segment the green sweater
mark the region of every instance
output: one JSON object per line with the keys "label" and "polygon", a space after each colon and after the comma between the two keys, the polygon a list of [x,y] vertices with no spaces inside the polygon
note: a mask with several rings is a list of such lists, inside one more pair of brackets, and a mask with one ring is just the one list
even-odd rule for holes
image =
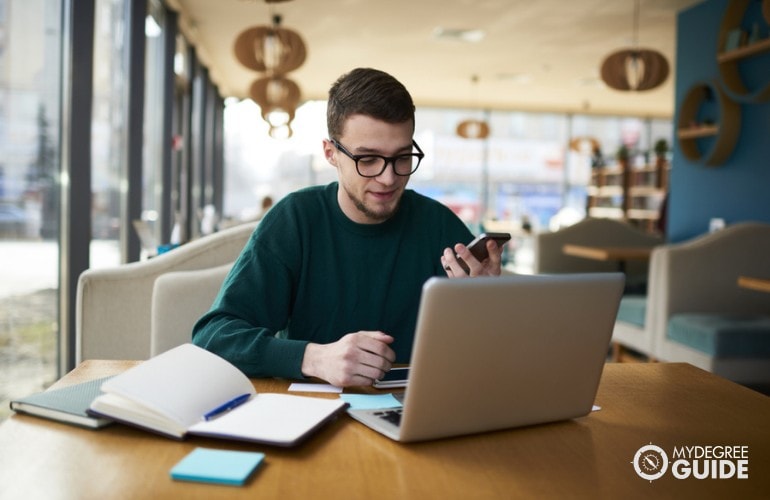
{"label": "green sweater", "polygon": [[192,342],[222,356],[251,377],[275,377],[302,378],[301,364],[307,342],[326,344],[336,341],[346,334],[363,330],[380,330],[394,337],[392,347],[399,363],[409,363],[422,284],[431,276],[446,276],[439,260],[443,249],[472,239],[471,231],[445,205],[409,190],[405,191],[397,213],[384,223],[370,225],[354,223],[343,214],[337,202],[338,183],[316,186],[290,194],[275,205],[264,217],[234,264],[210,310],[195,324]]}

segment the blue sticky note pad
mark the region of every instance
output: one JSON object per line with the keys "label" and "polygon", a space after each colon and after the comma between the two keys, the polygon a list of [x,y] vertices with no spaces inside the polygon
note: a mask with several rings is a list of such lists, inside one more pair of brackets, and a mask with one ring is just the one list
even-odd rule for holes
{"label": "blue sticky note pad", "polygon": [[170,472],[171,477],[176,480],[202,482],[240,486],[244,484],[265,457],[264,453],[209,449],[199,447],[192,451],[173,467]]}
{"label": "blue sticky note pad", "polygon": [[395,408],[403,406],[390,392],[386,394],[371,395],[363,394],[341,394],[339,397],[349,404],[349,409],[367,409],[390,408]]}

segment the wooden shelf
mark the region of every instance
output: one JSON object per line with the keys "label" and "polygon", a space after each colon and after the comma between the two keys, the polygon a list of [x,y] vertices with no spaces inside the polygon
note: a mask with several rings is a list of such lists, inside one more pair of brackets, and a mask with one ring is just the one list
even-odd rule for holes
{"label": "wooden shelf", "polygon": [[588,212],[591,217],[620,219],[624,218],[623,208],[605,207],[591,207]]}
{"label": "wooden shelf", "polygon": [[[751,62],[742,63],[750,58],[770,51],[770,38],[765,38],[734,49],[718,52],[716,57],[719,74],[726,93],[732,98],[741,102],[762,102],[770,98],[770,79],[765,78],[764,82],[747,82],[740,67]],[[752,0],[731,0],[728,4],[722,19],[720,27],[718,46],[721,49],[725,47],[731,34],[742,29],[747,25],[746,14],[751,8]],[[770,0],[762,0],[762,14],[766,22],[770,23]]]}
{"label": "wooden shelf", "polygon": [[770,38],[768,38],[728,51],[719,53],[716,60],[720,63],[735,61],[765,52],[770,51]]}
{"label": "wooden shelf", "polygon": [[623,196],[624,192],[623,186],[605,186],[593,187],[593,196],[602,197],[608,197]]}
{"label": "wooden shelf", "polygon": [[[689,160],[703,163],[712,166],[718,166],[725,162],[732,153],[740,132],[740,106],[727,96],[718,83],[714,82],[698,82],[689,89],[684,98],[681,105],[678,122],[677,134],[682,154]],[[715,104],[718,115],[714,117],[720,124],[705,126],[691,126],[699,121],[699,112],[706,103]],[[711,137],[715,139],[707,144],[699,143],[698,139]]]}
{"label": "wooden shelf", "polygon": [[657,220],[659,217],[659,210],[643,209],[629,209],[626,213],[626,217],[630,219],[647,220]]}
{"label": "wooden shelf", "polygon": [[646,166],[638,167],[633,167],[631,170],[632,173],[655,173],[659,170],[657,165],[644,165]]}
{"label": "wooden shelf", "polygon": [[692,139],[705,137],[714,136],[718,135],[719,131],[719,127],[715,125],[704,125],[702,126],[698,126],[683,128],[678,130],[677,134],[680,139]]}
{"label": "wooden shelf", "polygon": [[662,196],[665,194],[665,190],[657,187],[658,186],[641,186],[637,185],[629,188],[629,196],[643,197]]}
{"label": "wooden shelf", "polygon": [[606,176],[622,175],[624,172],[623,168],[618,166],[613,166],[611,167],[605,167],[603,170],[603,175]]}

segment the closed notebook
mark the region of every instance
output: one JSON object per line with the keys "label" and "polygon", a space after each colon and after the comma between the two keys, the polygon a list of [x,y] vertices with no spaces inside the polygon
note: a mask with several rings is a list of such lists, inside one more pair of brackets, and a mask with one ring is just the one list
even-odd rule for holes
{"label": "closed notebook", "polygon": [[[88,410],[90,414],[106,417],[179,439],[192,435],[247,441],[283,446],[294,446],[347,406],[342,400],[269,393],[256,393],[251,381],[236,367],[222,358],[193,344],[183,344],[150,359],[112,378],[101,386],[105,394],[95,399]],[[246,400],[241,404],[219,414],[215,411],[234,400]],[[208,421],[205,416],[213,413],[217,413]]]}
{"label": "closed notebook", "polygon": [[170,474],[173,480],[200,482],[240,486],[244,484],[264,459],[264,453],[254,452],[208,449],[199,447],[192,451],[171,469]]}
{"label": "closed notebook", "polygon": [[49,390],[33,394],[29,396],[11,401],[10,408],[15,411],[88,428],[101,428],[113,422],[110,418],[92,416],[86,412],[94,399],[102,394],[101,385],[112,377],[106,377],[54,390]]}

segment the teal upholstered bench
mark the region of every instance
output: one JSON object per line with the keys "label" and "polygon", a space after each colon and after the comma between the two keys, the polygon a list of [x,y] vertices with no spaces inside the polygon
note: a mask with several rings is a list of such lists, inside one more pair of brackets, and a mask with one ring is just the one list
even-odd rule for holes
{"label": "teal upholstered bench", "polygon": [[668,323],[667,337],[671,340],[682,344],[717,358],[770,358],[770,316],[763,315],[691,314],[677,314],[671,317]]}
{"label": "teal upholstered bench", "polygon": [[644,327],[647,304],[647,297],[644,295],[626,295],[621,298],[617,316],[617,319],[640,327]]}

